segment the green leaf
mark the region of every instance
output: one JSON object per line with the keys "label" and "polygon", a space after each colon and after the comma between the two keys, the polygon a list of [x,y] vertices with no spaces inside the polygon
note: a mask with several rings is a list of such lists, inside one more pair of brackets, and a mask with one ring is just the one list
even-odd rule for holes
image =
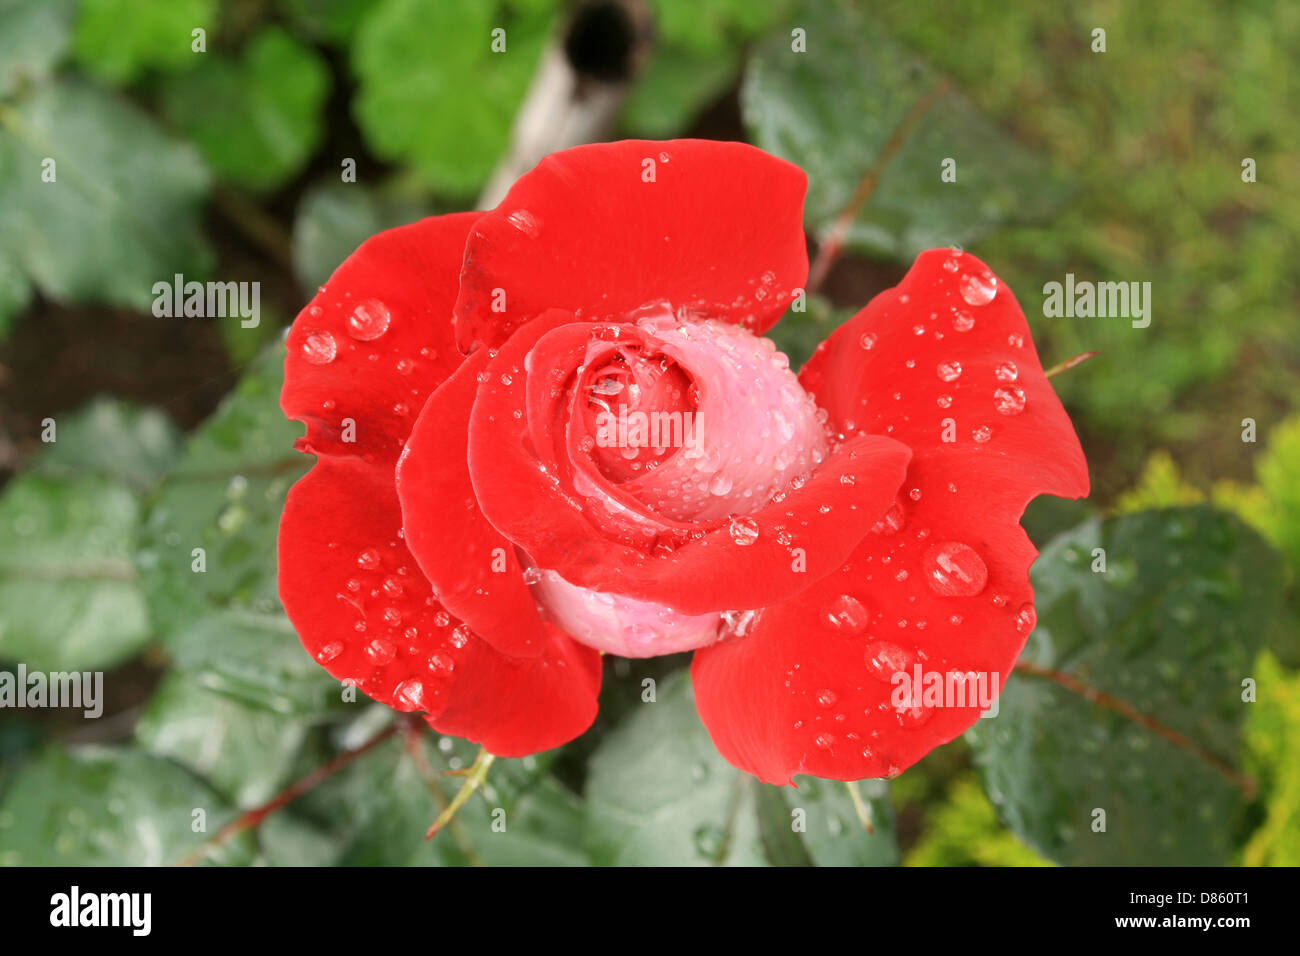
{"label": "green leaf", "polygon": [[[276,342],[252,367],[215,413],[190,438],[175,469],[156,494],[142,530],[139,561],[152,615],[161,637],[169,638],[215,611],[233,610],[273,616],[279,609],[276,587],[276,533],[286,491],[310,467],[310,458],[292,449],[302,427],[285,419],[277,404],[283,375],[284,347]],[[195,571],[199,548],[205,570]]]}
{"label": "green leaf", "polygon": [[[942,90],[940,77],[887,36],[872,17],[842,1],[810,0],[789,25],[806,30],[807,53],[793,52],[790,29],[780,29],[753,53],[741,93],[743,116],[757,146],[798,164],[810,177],[805,210],[807,224],[822,236],[847,205],[874,163],[882,163],[876,187],[852,224],[846,242],[855,249],[909,261],[923,248],[968,243],[999,226],[1044,218],[1064,200],[1067,190],[1037,156],[1008,138],[958,93]],[[956,160],[956,182],[941,181],[941,162],[947,157]],[[901,143],[890,143],[898,130],[907,132]],[[917,122],[907,130],[909,113]]]}
{"label": "green leaf", "polygon": [[[324,854],[327,846],[335,847],[334,865],[412,866],[480,864],[495,865],[577,865],[587,862],[580,849],[583,815],[576,798],[544,775],[546,759],[496,760],[485,786],[433,840],[426,842],[425,831],[464,782],[462,777],[444,774],[446,770],[468,767],[475,747],[417,729],[414,747],[405,737],[385,742],[342,769],[293,805],[299,823],[315,830],[312,853]],[[357,720],[345,746],[354,746],[376,731],[372,715],[387,716],[379,708]],[[263,849],[304,856],[310,849],[300,841]]]}
{"label": "green leaf", "polygon": [[180,433],[164,411],[106,397],[93,400],[70,417],[57,422],[57,441],[44,446],[28,465],[33,471],[53,477],[96,475],[114,479],[138,489],[150,489],[172,466],[179,451]]}
{"label": "green leaf", "polygon": [[32,288],[30,282],[13,256],[0,248],[0,342],[4,341],[13,327],[19,315],[26,310],[32,299]]}
{"label": "green leaf", "polygon": [[171,632],[162,643],[177,670],[204,688],[247,705],[290,717],[326,715],[342,706],[342,688],[305,652],[285,614],[263,614],[234,610],[205,614]]}
{"label": "green leaf", "polygon": [[634,86],[623,108],[621,120],[630,135],[645,138],[668,138],[680,133],[705,105],[725,91],[738,72],[739,57],[733,53],[725,52],[701,54],[669,47],[655,50],[650,62]]}
{"label": "green leaf", "polygon": [[238,807],[247,808],[267,802],[290,781],[294,758],[304,742],[308,728],[306,721],[247,704],[210,689],[192,673],[172,672],[166,675],[147,705],[135,729],[136,741],[149,753],[172,760],[206,780],[222,796]]}
{"label": "green leaf", "polygon": [[347,41],[354,33],[365,15],[378,4],[378,0],[285,0],[284,5],[293,21],[310,35],[337,42]]}
{"label": "green leaf", "polygon": [[192,52],[192,30],[203,27],[211,35],[216,20],[217,4],[214,0],[80,0],[81,13],[76,26],[75,53],[77,60],[92,74],[116,84],[125,84],[135,79],[147,68],[173,70],[191,65],[206,54]]}
{"label": "green leaf", "polygon": [[[21,769],[8,785],[0,809],[0,866],[156,866],[177,863],[207,840],[232,813],[217,795],[180,768],[164,760],[129,749],[86,748],[74,750],[51,748]],[[246,833],[227,841],[209,860],[234,866],[251,860],[251,842]],[[196,810],[204,811],[206,832],[193,832]]]}
{"label": "green leaf", "polygon": [[67,48],[73,10],[72,0],[0,0],[0,23],[5,24],[0,36],[0,95],[7,95],[25,82],[38,82],[46,78],[62,58]]}
{"label": "green leaf", "polygon": [[697,715],[688,675],[680,670],[659,683],[655,702],[642,704],[603,740],[590,761],[586,793],[588,808],[587,847],[597,865],[697,865],[830,864],[879,865],[897,862],[892,813],[886,801],[884,785],[873,781],[859,785],[877,823],[875,836],[863,832],[848,793],[840,783],[802,778],[798,790],[770,787],[730,766],[718,753]]}
{"label": "green leaf", "polygon": [[1261,801],[1267,809],[1265,819],[1246,845],[1242,863],[1248,866],[1275,865],[1300,866],[1300,675],[1282,668],[1272,653],[1262,653],[1256,665],[1257,702],[1251,705],[1246,731],[1248,765],[1257,776],[1261,787]]}
{"label": "green leaf", "polygon": [[307,192],[298,208],[293,227],[293,256],[296,275],[304,288],[315,289],[324,284],[337,267],[369,237],[383,230],[418,220],[431,211],[415,201],[386,198],[361,184],[333,182],[317,185]]}
{"label": "green leaf", "polygon": [[[58,300],[104,302],[149,311],[153,302],[153,284],[179,273],[195,278],[209,271],[212,255],[199,230],[199,209],[209,178],[193,147],[168,140],[148,117],[113,96],[83,84],[69,81],[41,88],[14,107],[0,105],[0,220],[6,224],[0,235],[0,254],[18,263],[43,293]],[[46,159],[54,161],[55,182],[42,181]]]}
{"label": "green leaf", "polygon": [[[506,148],[515,114],[532,77],[551,24],[554,3],[531,4],[524,10],[476,0],[442,0],[436,4],[417,0],[385,0],[362,23],[352,50],[352,64],[361,84],[354,105],[355,115],[369,146],[381,158],[413,164],[435,189],[456,196],[469,196],[483,184]],[[492,53],[492,29],[506,29],[506,53]]]}
{"label": "green leaf", "polygon": [[30,473],[11,480],[0,500],[0,658],[23,662],[34,671],[101,670],[125,660],[147,643],[151,635],[145,606],[132,561],[140,512],[134,493],[116,481],[94,476],[58,479]]}
{"label": "green leaf", "polygon": [[300,170],[320,141],[323,128],[322,111],[331,83],[328,67],[316,52],[281,29],[272,27],[260,31],[250,42],[237,62],[213,56],[204,57],[196,69],[172,79],[163,89],[163,105],[170,122],[198,146],[211,168],[222,178],[254,189],[275,189]]}
{"label": "green leaf", "polygon": [[[1008,824],[1026,842],[1053,860],[1070,864],[1222,865],[1230,860],[1245,832],[1248,802],[1240,789],[1212,760],[1240,767],[1241,728],[1248,709],[1241,690],[1272,624],[1281,582],[1279,558],[1254,532],[1230,515],[1198,507],[1137,513],[1105,521],[1092,520],[1052,541],[1033,568],[1038,623],[1020,660],[1050,674],[1016,673],[1002,693],[996,718],[979,722],[969,733],[989,794]],[[1124,713],[1114,698],[1191,742],[1180,746]],[[1057,672],[1111,698],[1089,699],[1050,676]],[[1105,549],[1106,573],[1093,573],[1096,547]],[[1095,809],[1105,811],[1106,832],[1094,832]]]}

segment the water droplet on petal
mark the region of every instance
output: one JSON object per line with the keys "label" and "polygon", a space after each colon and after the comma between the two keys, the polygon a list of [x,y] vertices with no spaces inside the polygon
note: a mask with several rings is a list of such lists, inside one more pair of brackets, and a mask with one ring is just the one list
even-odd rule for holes
{"label": "water droplet on petal", "polygon": [[450,656],[442,652],[436,652],[428,658],[428,670],[435,675],[442,677],[448,676],[455,670],[455,662]]}
{"label": "water droplet on petal", "polygon": [[396,699],[405,705],[414,708],[419,708],[423,706],[425,686],[417,680],[408,679],[397,686],[395,693]]}
{"label": "water droplet on petal", "polygon": [[958,542],[947,542],[930,547],[923,558],[923,566],[928,584],[935,593],[947,597],[969,597],[981,593],[987,584],[988,572],[985,563],[976,551],[968,545]]}
{"label": "water droplet on petal", "polygon": [[967,303],[973,306],[982,306],[992,301],[997,292],[997,279],[991,272],[985,270],[980,273],[969,273],[961,277],[959,281],[959,290],[962,297]]}
{"label": "water droplet on petal", "polygon": [[352,337],[362,341],[369,341],[379,338],[388,330],[391,320],[390,314],[386,306],[377,299],[367,299],[357,305],[347,320],[348,332]]}
{"label": "water droplet on petal", "polygon": [[837,702],[837,696],[831,689],[823,689],[817,692],[816,698],[819,705],[825,708],[830,708]]}
{"label": "water droplet on petal", "polygon": [[1024,603],[1017,612],[1016,625],[1017,634],[1026,634],[1035,627],[1037,620],[1036,610],[1032,603]]}
{"label": "water droplet on petal", "polygon": [[[724,496],[732,490],[733,484],[731,478],[724,474],[718,474],[712,480],[709,485],[709,492],[715,496]],[[757,534],[756,528],[754,533]]]}
{"label": "water droplet on petal", "polygon": [[993,431],[986,425],[982,425],[972,431],[972,438],[979,443],[984,443],[990,440]]}
{"label": "water droplet on petal", "polygon": [[965,332],[969,331],[974,327],[975,323],[974,317],[968,312],[963,310],[959,310],[954,313],[952,324],[954,329],[959,332]]}
{"label": "water droplet on petal", "polygon": [[371,661],[379,665],[387,664],[395,658],[396,648],[393,642],[384,638],[376,638],[367,645],[366,652]]}
{"label": "water droplet on petal", "polygon": [[356,562],[358,566],[364,570],[376,570],[380,565],[381,561],[381,557],[377,549],[372,548],[362,551],[358,556]]}
{"label": "water droplet on petal", "polygon": [[823,619],[833,628],[849,633],[856,633],[865,629],[869,622],[869,615],[862,603],[856,598],[850,595],[844,594],[832,601],[823,611]]}
{"label": "water droplet on petal", "polygon": [[865,647],[864,660],[870,674],[877,679],[890,684],[895,673],[904,672],[910,667],[915,658],[911,652],[891,642],[885,641],[872,641]]}
{"label": "water droplet on petal", "polygon": [[956,380],[962,373],[962,367],[959,361],[940,362],[936,367],[937,375],[942,381],[949,382]]}
{"label": "water droplet on petal", "polygon": [[729,525],[729,532],[732,539],[738,546],[747,546],[753,544],[759,536],[759,524],[751,517],[738,517],[732,519]]}
{"label": "water droplet on petal", "polygon": [[337,345],[332,334],[327,331],[316,331],[308,334],[301,348],[304,359],[311,364],[318,365],[326,365],[333,361],[337,354]]}
{"label": "water droplet on petal", "polygon": [[1006,387],[1001,387],[995,390],[994,394],[995,408],[1001,414],[1009,416],[1019,414],[1024,410],[1026,403],[1026,398],[1024,390],[1018,386],[1013,385]]}
{"label": "water droplet on petal", "polygon": [[995,377],[998,381],[1006,383],[1015,382],[1018,378],[1018,368],[1014,362],[1007,361],[999,364],[995,369]]}
{"label": "water droplet on petal", "polygon": [[869,332],[863,334],[859,340],[860,347],[866,350],[871,350],[876,345],[877,337],[875,334]]}
{"label": "water droplet on petal", "polygon": [[339,642],[330,642],[323,646],[316,656],[317,661],[323,664],[329,663],[339,657],[344,649],[344,645]]}

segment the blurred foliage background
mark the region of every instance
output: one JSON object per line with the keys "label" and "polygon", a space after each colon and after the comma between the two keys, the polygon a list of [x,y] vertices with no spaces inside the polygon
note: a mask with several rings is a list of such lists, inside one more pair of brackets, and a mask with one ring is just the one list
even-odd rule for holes
{"label": "blurred foliage background", "polygon": [[[280,331],[340,261],[373,232],[429,214],[470,207],[510,147],[512,126],[546,48],[563,44],[593,4],[539,0],[0,0],[0,666],[107,671],[105,717],[89,722],[68,711],[0,711],[0,863],[777,863],[781,864],[1300,863],[1300,691],[1296,575],[1300,562],[1300,336],[1297,331],[1300,194],[1292,69],[1300,59],[1300,8],[1283,0],[966,4],[832,0],[644,0],[619,7],[643,28],[608,136],[742,138],[798,162],[811,176],[806,218],[813,256],[867,174],[877,177],[809,311],[789,314],[775,334],[795,362],[872,295],[895,283],[921,247],[962,244],[990,263],[1022,301],[1045,365],[1094,349],[1100,356],[1054,380],[1089,454],[1095,492],[1087,503],[1036,502],[1024,522],[1043,553],[1034,571],[1040,618],[1024,660],[1083,680],[1156,717],[1253,781],[1244,787],[1199,756],[1044,678],[1021,674],[1005,692],[1001,713],[890,783],[802,781],[798,792],[759,785],[724,765],[694,716],[683,660],[609,661],[597,728],[561,751],[498,764],[447,834],[426,845],[422,831],[457,789],[474,749],[397,723],[386,709],[341,701],[338,687],[301,650],[275,596],[273,539],[284,492],[307,468],[278,409]],[[1083,280],[1151,282],[1153,321],[1043,318],[1041,286],[1069,273]],[[261,283],[261,322],[152,316],[153,285],[174,276]],[[218,828],[342,753],[347,764],[287,808],[217,843]],[[638,707],[644,677],[660,682],[656,706]],[[1113,558],[1104,576],[1088,567],[1099,541]],[[939,181],[939,158],[957,157],[958,182]],[[1110,831],[1089,830],[1093,807],[1109,808]],[[508,808],[508,834],[491,832],[491,808]],[[191,573],[191,548],[206,548],[208,571]],[[1244,677],[1257,682],[1257,701],[1241,703]],[[496,27],[506,29],[507,52],[489,46]],[[792,53],[792,30],[803,30],[807,53]],[[40,440],[51,417],[59,440]]]}

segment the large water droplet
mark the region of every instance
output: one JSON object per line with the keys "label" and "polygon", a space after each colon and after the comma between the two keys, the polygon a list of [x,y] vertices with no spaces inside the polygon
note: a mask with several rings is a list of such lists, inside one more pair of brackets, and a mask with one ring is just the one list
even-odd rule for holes
{"label": "large water droplet", "polygon": [[344,645],[340,642],[330,642],[323,646],[316,656],[317,661],[323,664],[329,663],[339,657],[344,649]]}
{"label": "large water droplet", "polygon": [[396,645],[391,641],[384,638],[376,638],[367,645],[366,652],[371,661],[379,665],[387,664],[394,659],[396,652]]}
{"label": "large water droplet", "polygon": [[937,374],[942,381],[949,382],[956,380],[962,373],[962,367],[959,361],[939,362],[936,368]]}
{"label": "large water droplet", "polygon": [[909,651],[891,642],[885,641],[872,641],[865,647],[864,660],[870,674],[877,679],[886,683],[891,683],[894,674],[906,671],[914,661],[914,655]]}
{"label": "large water droplet", "polygon": [[357,305],[347,320],[348,332],[352,337],[362,341],[369,341],[379,338],[388,330],[391,320],[390,314],[386,306],[377,299],[367,299]]}
{"label": "large water droplet", "polygon": [[865,629],[870,621],[867,610],[857,598],[844,593],[831,602],[823,611],[824,620],[833,628],[849,633],[856,633]]}
{"label": "large water droplet", "polygon": [[1036,624],[1037,620],[1036,610],[1032,603],[1025,603],[1020,608],[1017,613],[1016,625],[1017,633],[1022,634],[1026,634],[1033,629]]}
{"label": "large water droplet", "polygon": [[932,546],[923,557],[923,566],[928,584],[935,593],[947,597],[966,597],[980,594],[987,584],[988,572],[985,563],[976,551],[968,545],[952,541]]}
{"label": "large water droplet", "polygon": [[738,546],[745,546],[752,545],[759,536],[759,526],[756,520],[750,517],[737,517],[732,519],[729,525],[729,532],[732,539]]}
{"label": "large water droplet", "polygon": [[1018,379],[1018,368],[1014,362],[1006,361],[999,364],[995,369],[995,377],[998,381],[1006,383],[1013,382]]}
{"label": "large water droplet", "polygon": [[425,689],[422,683],[414,679],[408,679],[397,686],[395,693],[397,700],[406,706],[414,708],[419,708],[423,706]]}
{"label": "large water droplet", "polygon": [[308,334],[302,346],[301,351],[305,360],[311,364],[318,365],[326,365],[333,361],[337,354],[337,344],[332,334],[327,331],[316,331]]}
{"label": "large water droplet", "polygon": [[1009,416],[1019,414],[1024,410],[1026,403],[1025,391],[1019,386],[1011,385],[996,389],[994,393],[995,408],[1001,414]]}
{"label": "large water droplet", "polygon": [[991,272],[985,270],[980,273],[970,273],[963,275],[959,281],[959,290],[962,297],[968,304],[975,306],[981,306],[991,302],[997,292],[997,279]]}

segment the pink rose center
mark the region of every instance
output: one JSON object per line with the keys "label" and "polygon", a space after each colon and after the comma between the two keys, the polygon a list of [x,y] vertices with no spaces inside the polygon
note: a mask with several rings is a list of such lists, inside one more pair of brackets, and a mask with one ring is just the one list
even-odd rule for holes
{"label": "pink rose center", "polygon": [[[672,522],[710,521],[754,512],[810,475],[827,456],[830,444],[821,413],[771,341],[722,321],[681,322],[665,307],[640,316],[627,344],[611,350],[607,339],[593,342],[590,363],[579,372],[577,409],[586,431],[579,445],[602,476],[650,512]],[[703,647],[718,640],[722,614],[686,615],[664,605],[577,587],[553,572],[542,568],[534,576],[534,593],[541,607],[577,640],[602,650],[628,657],[655,656]]]}

